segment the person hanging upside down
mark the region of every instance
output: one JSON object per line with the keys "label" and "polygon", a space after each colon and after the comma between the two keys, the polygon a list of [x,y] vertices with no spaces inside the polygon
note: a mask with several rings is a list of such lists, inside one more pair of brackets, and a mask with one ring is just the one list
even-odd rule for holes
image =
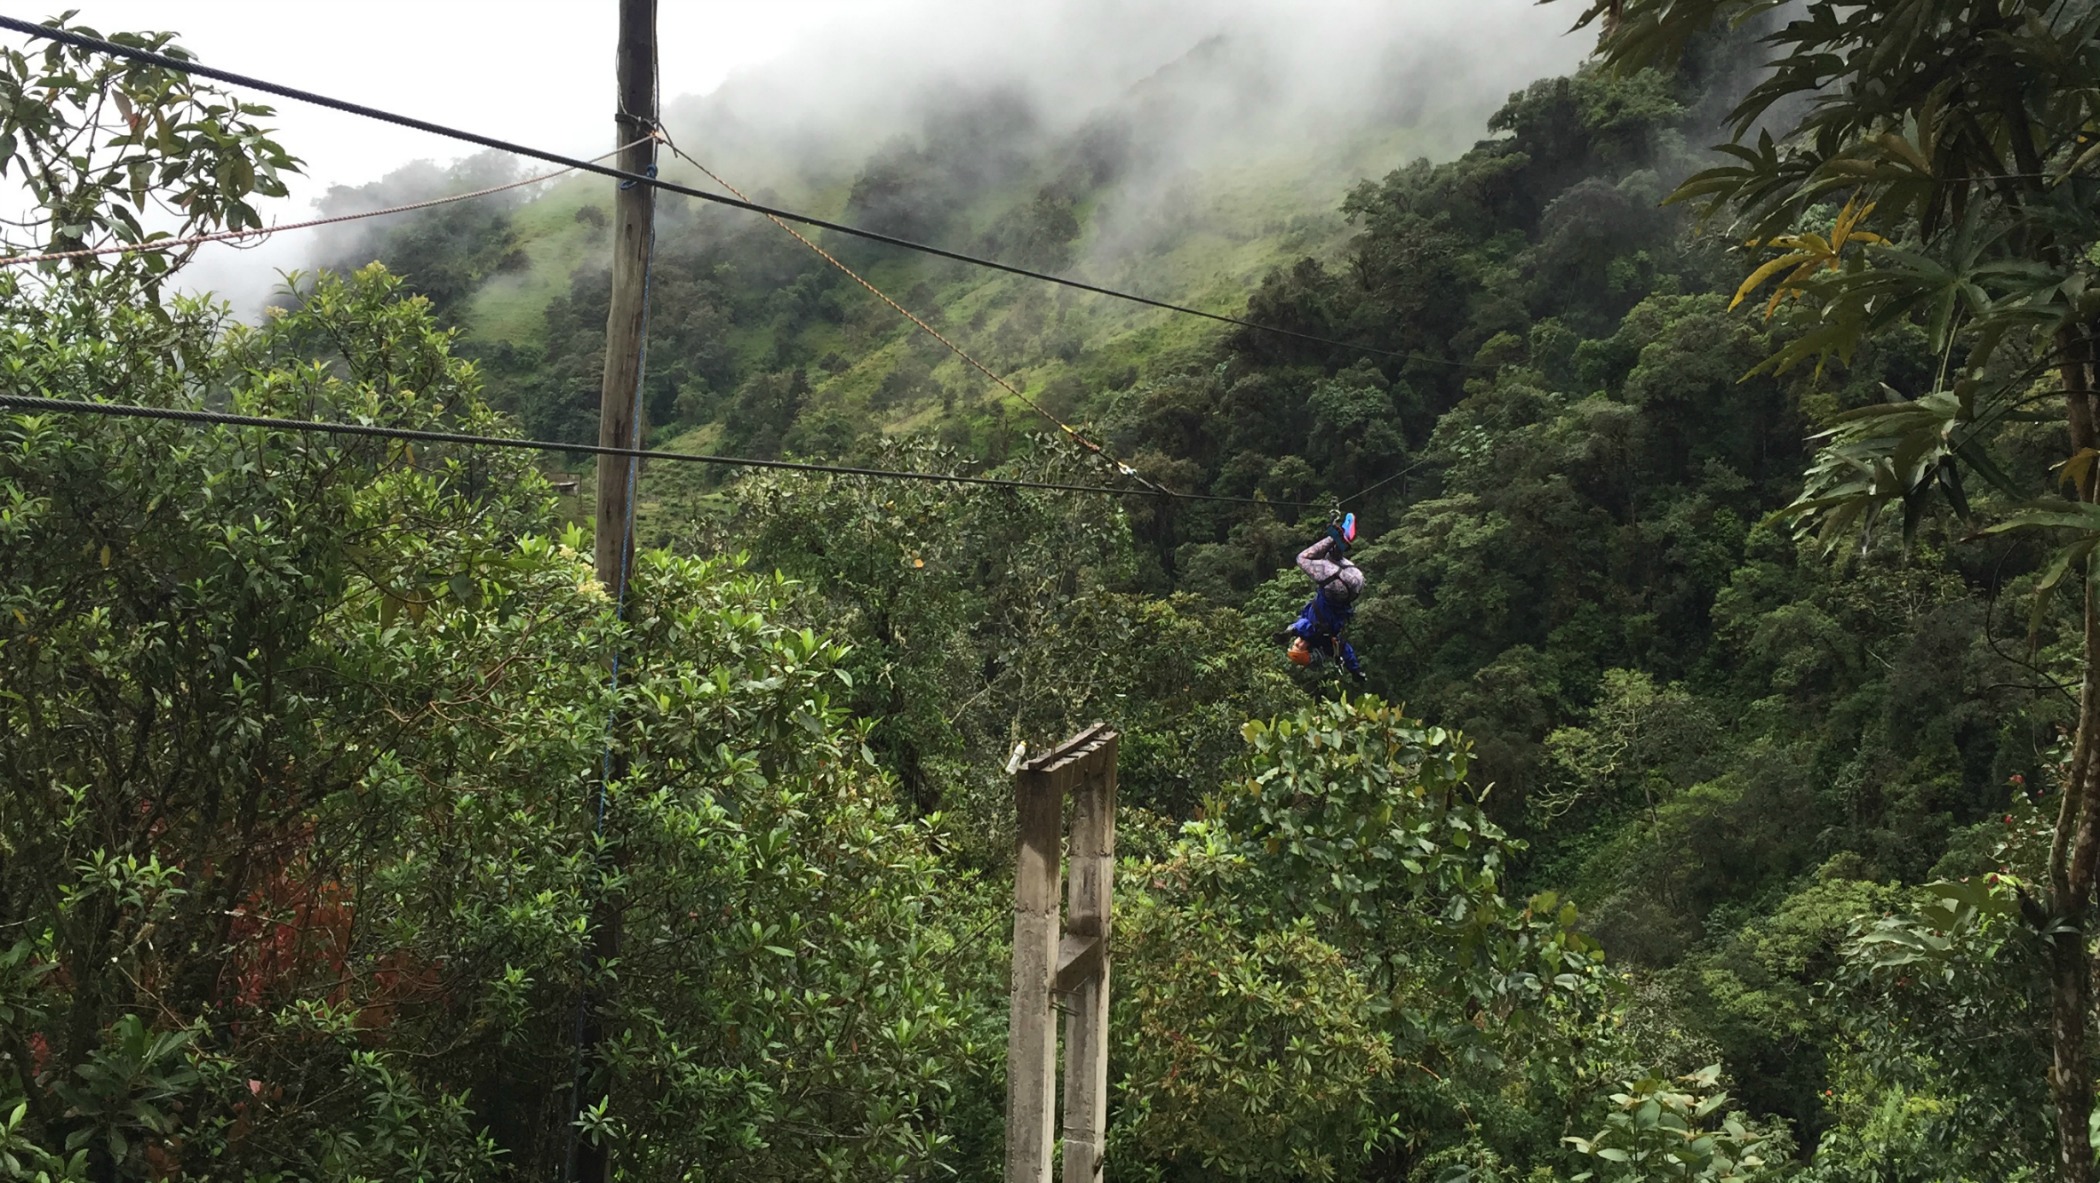
{"label": "person hanging upside down", "polygon": [[1297,564],[1314,583],[1314,594],[1299,616],[1285,631],[1290,638],[1288,656],[1295,664],[1310,665],[1317,656],[1338,662],[1352,678],[1364,679],[1356,653],[1343,635],[1365,584],[1363,571],[1346,556],[1356,534],[1354,514],[1350,514],[1331,527],[1327,535],[1298,553]]}

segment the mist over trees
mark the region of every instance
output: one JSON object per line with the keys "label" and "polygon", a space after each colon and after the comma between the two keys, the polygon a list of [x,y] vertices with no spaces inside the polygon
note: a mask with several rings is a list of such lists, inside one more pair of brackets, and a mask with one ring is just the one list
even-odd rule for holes
{"label": "mist over trees", "polygon": [[[428,210],[411,211],[374,222],[341,223],[329,231],[313,257],[322,270],[353,271],[383,254],[402,260],[414,260],[412,290],[428,299],[439,316],[451,320],[463,312],[466,300],[482,284],[527,262],[518,248],[510,214],[529,197],[529,190],[516,189]],[[323,217],[338,217],[428,201],[434,198],[506,186],[527,179],[527,168],[506,154],[489,151],[461,160],[447,168],[419,160],[364,186],[333,186],[315,205]]]}

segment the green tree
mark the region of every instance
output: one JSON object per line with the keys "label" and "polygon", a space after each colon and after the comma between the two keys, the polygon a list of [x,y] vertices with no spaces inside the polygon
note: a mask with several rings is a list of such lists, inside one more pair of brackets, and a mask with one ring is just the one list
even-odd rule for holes
{"label": "green tree", "polygon": [[[138,1177],[182,1161],[256,1166],[287,1150],[382,1174],[412,1168],[388,1146],[406,1123],[423,1128],[413,1160],[434,1175],[472,1176],[489,1158],[455,1097],[386,1052],[359,1059],[358,1017],[399,1005],[422,969],[397,961],[384,926],[350,940],[370,850],[357,842],[374,770],[402,719],[437,718],[421,701],[396,714],[366,691],[389,674],[359,634],[405,643],[398,626],[482,595],[483,576],[502,562],[506,534],[540,511],[545,487],[518,461],[279,435],[14,416],[0,432],[10,566],[3,592],[8,714],[0,892],[15,945],[6,1091],[25,1105],[32,1136],[54,1151],[83,1150],[100,1177]],[[139,402],[193,407],[208,390],[257,415],[324,410],[407,426],[493,428],[429,322],[376,274],[360,285],[320,284],[309,304],[258,331],[234,330],[203,306],[105,308],[102,334],[77,333],[47,305],[7,304],[8,389],[49,395],[118,389]],[[379,1147],[313,1143],[260,1111],[294,1115],[303,1090],[352,1086],[338,1133],[369,1120],[386,1125]],[[301,348],[316,336],[337,344],[324,361]],[[362,1108],[382,1091],[395,1099],[382,1111]]]}
{"label": "green tree", "polygon": [[[644,1175],[706,1160],[754,1178],[896,1178],[958,1154],[944,1121],[987,1045],[956,995],[956,934],[930,922],[937,873],[926,830],[902,817],[836,696],[849,685],[840,644],[786,625],[788,584],[713,561],[644,552],[621,620],[573,544],[553,542],[547,486],[520,458],[280,433],[16,415],[0,426],[0,529],[13,557],[0,593],[8,727],[1,731],[0,931],[10,934],[0,998],[8,1013],[0,1110],[25,1109],[9,1136],[110,1178],[169,1172],[384,1178],[540,1177],[564,1158],[574,1064],[573,1026],[595,901],[608,900],[625,934],[604,1059],[588,1082],[582,1136],[609,1141]],[[422,304],[376,268],[347,283],[323,275],[298,307],[244,331],[193,305],[173,310],[180,341],[144,308],[109,313],[116,335],[9,329],[10,390],[98,390],[121,372],[129,397],[182,408],[222,395],[241,413],[330,415],[411,427],[502,430]],[[626,756],[626,777],[600,785],[607,746]],[[613,690],[601,662],[617,647],[623,674]]]}
{"label": "green tree", "polygon": [[1600,1166],[1573,1176],[1576,1181],[1593,1180],[1612,1183],[1641,1183],[1681,1180],[1708,1183],[1743,1183],[1779,1177],[1766,1156],[1768,1136],[1746,1124],[1739,1115],[1722,1112],[1730,1096],[1717,1088],[1720,1067],[1713,1065],[1669,1082],[1652,1075],[1624,1083],[1624,1091],[1612,1095],[1613,1109],[1604,1128],[1589,1138],[1570,1137],[1568,1141],[1578,1153],[1599,1161]]}
{"label": "green tree", "polygon": [[[1515,1154],[1551,1156],[1563,1122],[1587,1101],[1577,1049],[1598,1037],[1619,993],[1596,946],[1581,934],[1575,907],[1548,893],[1520,901],[1504,894],[1508,857],[1522,848],[1485,817],[1465,780],[1468,758],[1464,739],[1369,697],[1326,701],[1243,728],[1249,756],[1244,776],[1221,790],[1162,861],[1133,875],[1151,888],[1134,921],[1131,1018],[1146,1039],[1126,1055],[1125,1103],[1161,1164],[1246,1178],[1345,1177],[1348,1170],[1399,1177],[1473,1137],[1493,1137]],[[1475,1108],[1492,1110],[1492,1129],[1482,1136]]]}
{"label": "green tree", "polygon": [[[1775,67],[1734,109],[1730,162],[1691,177],[1677,195],[1737,215],[1739,231],[1766,258],[1742,283],[1737,300],[1776,279],[1766,313],[1799,296],[1802,332],[1767,364],[1849,357],[1866,341],[1909,325],[1923,326],[1938,369],[1929,380],[1836,419],[1798,507],[1834,542],[1888,510],[1900,513],[1907,537],[1929,503],[1943,499],[1966,516],[1968,480],[2026,497],[2034,474],[2007,474],[1992,453],[1992,440],[2031,407],[2058,405],[2069,436],[2061,459],[2070,501],[2011,514],[1998,529],[2069,529],[2076,535],[2047,584],[2082,570],[2100,541],[2094,366],[2099,359],[2100,161],[2090,142],[2100,105],[2100,10],[2089,5],[1933,0],[1853,6],[1825,1],[1810,5],[1769,36]],[[2086,938],[2100,862],[2100,608],[2084,581],[2082,703],[2045,886],[2059,1178],[2079,1183],[2092,1178],[2091,956]],[[1583,20],[1605,19],[1601,55],[1625,70],[1666,58],[1721,20],[1742,20],[1772,7],[1752,0],[1598,0]]]}
{"label": "green tree", "polygon": [[[1933,882],[1855,921],[1829,996],[1843,1030],[1830,1055],[1831,1081],[1822,1101],[1840,1121],[1819,1145],[1812,1180],[1900,1183],[1946,1178],[2028,1180],[2049,1179],[2056,1137],[2046,1074],[2051,1050],[2040,1036],[2049,1022],[2048,984],[2031,971],[2042,941],[2020,911],[2022,876],[1994,874]],[[2018,862],[2039,866],[2046,857],[2050,826],[2045,812],[2029,805],[2012,813],[2014,824],[1990,826],[2027,848]],[[1980,1121],[1994,1132],[1990,1139],[1972,1136]]]}
{"label": "green tree", "polygon": [[[521,189],[399,215],[349,229],[353,237],[318,262],[327,269],[348,272],[376,260],[403,277],[411,290],[429,299],[441,320],[457,321],[476,290],[493,276],[527,265],[512,224],[513,209],[525,199]],[[333,185],[315,204],[323,216],[352,213],[502,185],[522,179],[518,160],[506,154],[487,150],[442,169],[428,161],[416,161],[364,186]]]}
{"label": "green tree", "polygon": [[[1016,742],[1044,742],[1101,719],[1114,719],[1123,737],[1122,791],[1125,803],[1184,818],[1238,761],[1238,724],[1282,708],[1293,692],[1258,632],[1237,614],[1184,596],[1158,601],[1131,592],[1132,546],[1125,514],[1114,501],[1039,490],[954,487],[863,478],[764,474],[738,482],[736,515],[700,541],[701,547],[748,548],[755,563],[803,577],[808,615],[854,637],[852,701],[857,714],[874,721],[874,744],[920,813],[947,812],[956,834],[988,862],[1003,861],[1010,786],[1001,771]],[[1031,450],[994,470],[998,476],[1085,483],[1097,469],[1053,440],[1038,438]],[[967,472],[962,455],[920,439],[886,443],[869,457],[878,467]]]}
{"label": "green tree", "polygon": [[[639,1174],[676,1174],[701,1161],[747,1178],[890,1178],[938,1168],[962,1153],[945,1123],[987,1046],[953,988],[976,951],[930,920],[931,835],[897,813],[860,728],[840,711],[842,645],[784,622],[788,584],[716,561],[643,553],[624,615],[616,615],[571,536],[558,543],[548,486],[520,454],[161,422],[14,414],[0,421],[0,536],[11,557],[0,583],[0,781],[0,1154],[10,1172],[102,1179],[164,1177],[478,1179],[551,1175],[576,1137],[612,1142]],[[315,278],[258,329],[235,325],[211,303],[156,298],[168,261],[117,260],[83,283],[0,281],[0,390],[484,433],[507,431],[427,307],[382,269]],[[604,1056],[577,1094],[574,1020],[583,991],[610,998]],[[228,109],[198,112],[199,140],[149,138],[174,180],[223,149],[215,123]],[[627,934],[616,993],[586,973],[592,918],[611,913]],[[131,133],[86,122],[71,130],[83,149]],[[623,779],[600,779],[608,750],[625,756]],[[244,130],[258,169],[277,148]]]}
{"label": "green tree", "polygon": [[[174,70],[122,61],[52,41],[32,52],[10,49],[0,55],[0,178],[24,187],[40,213],[42,236],[24,242],[10,225],[0,236],[8,251],[60,252],[113,244],[183,238],[199,233],[260,228],[263,222],[249,200],[286,194],[283,173],[297,173],[298,164],[258,121],[273,114],[269,107],[238,101],[221,89]],[[38,265],[45,274],[93,275],[115,266],[152,290],[199,249],[194,245],[127,256],[95,256]],[[116,43],[182,58],[190,56],[168,33],[116,33]],[[174,228],[147,232],[139,219],[152,212],[173,215]]]}
{"label": "green tree", "polygon": [[[1117,918],[1116,1069],[1120,1103],[1111,1133],[1114,1157],[1136,1178],[1343,1179],[1380,1135],[1379,1087],[1395,1068],[1394,1049],[1381,1027],[1377,993],[1348,956],[1317,937],[1310,917],[1279,927],[1247,924],[1234,908],[1157,890],[1145,892]],[[1178,880],[1186,870],[1163,871]]]}
{"label": "green tree", "polygon": [[1629,781],[1637,789],[1638,799],[1653,819],[1661,799],[1701,778],[1697,773],[1719,728],[1699,702],[1681,686],[1656,687],[1650,677],[1637,671],[1608,670],[1588,727],[1558,728],[1545,739],[1549,758],[1556,774],[1554,790],[1535,796],[1531,807],[1555,818],[1596,797],[1606,809],[1626,804]]}

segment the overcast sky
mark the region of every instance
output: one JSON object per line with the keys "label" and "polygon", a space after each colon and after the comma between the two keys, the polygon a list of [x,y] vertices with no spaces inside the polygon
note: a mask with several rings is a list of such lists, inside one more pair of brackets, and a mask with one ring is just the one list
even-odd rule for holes
{"label": "overcast sky", "polygon": [[[617,8],[614,0],[358,0],[350,4],[311,0],[46,0],[33,9],[20,0],[0,0],[0,12],[35,21],[77,7],[77,21],[101,32],[174,30],[185,47],[213,66],[564,153],[592,157],[611,146]],[[711,92],[735,70],[775,59],[812,33],[865,18],[889,0],[660,0],[659,22],[664,95]],[[473,152],[473,146],[288,100],[256,95],[276,107],[280,141],[304,161],[304,177],[290,177],[291,197],[261,206],[266,222],[311,217],[311,202],[333,184],[361,184],[417,158],[448,160]],[[236,276],[299,263],[300,246],[275,240],[247,254],[228,247],[207,248],[187,277],[203,288],[260,287],[233,283]],[[26,39],[0,32],[0,43],[19,45]]]}
{"label": "overcast sky", "polygon": [[[610,144],[617,10],[613,0],[358,0],[354,3],[321,3],[314,0],[46,0],[40,9],[14,1],[4,9],[15,16],[39,20],[69,6],[80,10],[77,20],[99,30],[175,30],[182,43],[210,65],[504,138],[580,155],[593,155]],[[744,4],[715,0],[662,0],[659,16],[665,95],[712,91],[735,69],[773,59],[813,32],[840,22],[867,18],[884,0],[762,0]],[[451,158],[474,150],[436,137],[293,102],[275,103],[284,142],[308,162],[307,199],[332,183],[361,183],[417,157]]]}
{"label": "overcast sky", "polygon": [[[1522,0],[659,0],[661,66],[665,99],[710,92],[737,71],[795,53],[841,72],[911,74],[915,58],[952,59],[958,46],[993,69],[1069,74],[1124,71],[1127,57],[1164,60],[1235,15],[1267,16],[1269,39],[1310,41],[1333,53],[1402,29],[1468,34],[1479,52],[1470,72],[1498,75],[1483,81],[1500,90],[1574,63],[1588,39],[1560,36],[1574,10],[1535,7]],[[156,0],[42,0],[43,9],[0,0],[8,14],[37,20],[68,5],[98,31],[171,29],[207,64],[578,156],[610,147],[616,0]],[[473,150],[466,145],[289,101],[274,101],[284,142],[307,161],[306,201],[331,183],[364,183],[416,157],[452,158]],[[1059,48],[1083,47],[1084,61]]]}
{"label": "overcast sky", "polygon": [[[1530,0],[738,0],[659,0],[662,88],[666,100],[711,92],[738,72],[773,66],[758,93],[785,119],[832,125],[896,100],[912,79],[969,74],[983,79],[1028,79],[1040,100],[1081,112],[1216,32],[1232,30],[1267,52],[1300,89],[1338,88],[1349,104],[1363,75],[1345,62],[1399,47],[1413,56],[1418,89],[1474,92],[1485,114],[1509,90],[1577,63],[1589,38],[1564,36],[1573,6],[1534,7]],[[611,147],[616,0],[76,0],[0,0],[0,12],[33,20],[76,6],[79,22],[101,31],[174,30],[182,44],[210,65],[555,151],[589,157]],[[475,151],[470,145],[259,94],[275,106],[279,139],[306,164],[288,199],[262,207],[266,222],[310,217],[312,202],[332,184],[362,184],[420,157],[445,162]],[[246,273],[299,264],[295,246],[274,239],[253,254],[213,247],[198,259],[199,286],[216,287],[228,270]]]}

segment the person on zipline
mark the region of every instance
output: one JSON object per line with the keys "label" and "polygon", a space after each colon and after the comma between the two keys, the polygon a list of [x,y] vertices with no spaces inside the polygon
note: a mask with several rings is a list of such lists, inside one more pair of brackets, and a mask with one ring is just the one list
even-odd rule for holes
{"label": "person on zipline", "polygon": [[1354,613],[1355,603],[1365,587],[1364,572],[1346,556],[1357,535],[1353,512],[1331,524],[1327,534],[1299,553],[1296,564],[1314,582],[1315,592],[1299,616],[1285,631],[1290,638],[1288,656],[1293,663],[1310,666],[1317,655],[1338,662],[1353,679],[1364,680],[1357,654],[1342,635]]}

